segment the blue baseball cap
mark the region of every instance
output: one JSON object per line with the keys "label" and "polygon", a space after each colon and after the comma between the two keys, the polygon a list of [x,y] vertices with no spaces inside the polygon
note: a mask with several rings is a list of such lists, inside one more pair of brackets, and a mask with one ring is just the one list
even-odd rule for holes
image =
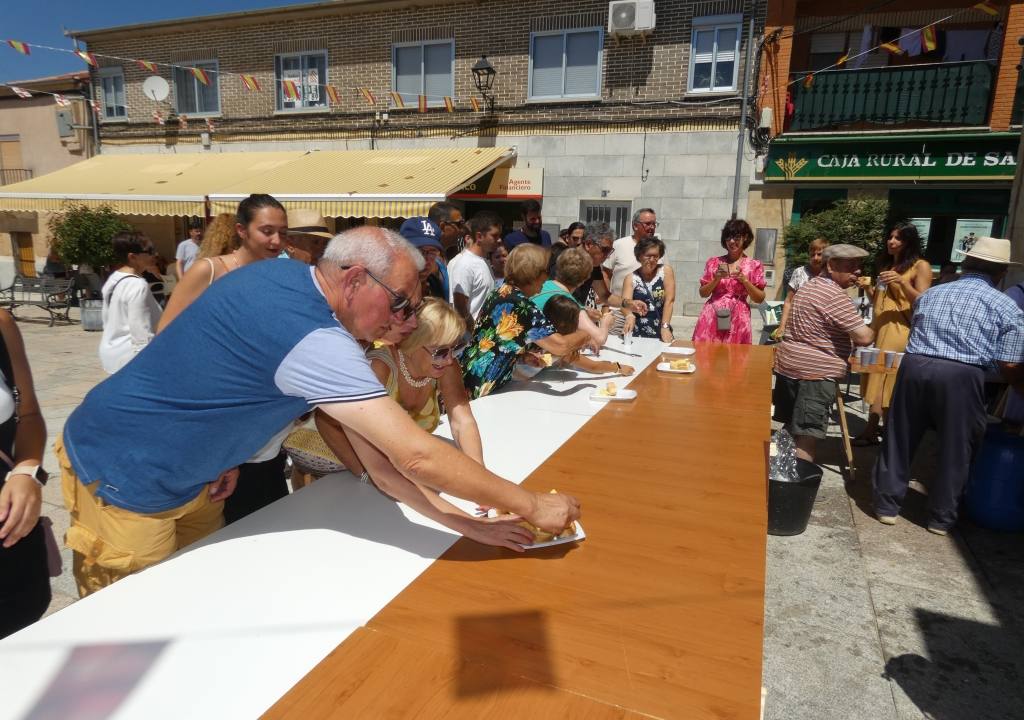
{"label": "blue baseball cap", "polygon": [[438,225],[425,216],[407,219],[400,228],[400,234],[417,248],[430,246],[443,251],[443,247],[440,241],[441,232]]}

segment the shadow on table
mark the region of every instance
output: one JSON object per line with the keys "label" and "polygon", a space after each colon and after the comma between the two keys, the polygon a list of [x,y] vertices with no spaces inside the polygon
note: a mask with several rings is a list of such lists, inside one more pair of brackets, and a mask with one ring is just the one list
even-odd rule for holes
{"label": "shadow on table", "polygon": [[[533,379],[518,384],[514,387],[510,387],[502,391],[502,394],[528,393],[545,395],[555,397],[567,397],[575,394],[581,391],[596,388],[596,385],[588,382],[582,383],[573,387],[560,390],[554,388],[546,384],[543,380]],[[552,380],[548,376],[545,380]],[[574,375],[571,379],[577,379]],[[598,380],[602,378],[592,378]]]}
{"label": "shadow on table", "polygon": [[21,720],[49,720],[57,717],[63,720],[97,720],[112,716],[144,677],[160,656],[168,642],[153,641],[149,642],[76,646],[66,658],[62,667],[42,693],[37,703]]}
{"label": "shadow on table", "polygon": [[917,608],[914,612],[918,628],[924,639],[930,660],[917,654],[906,654],[889,658],[885,668],[885,677],[897,684],[924,715],[939,720],[975,720],[982,717],[991,720],[1019,718],[1024,704],[1024,694],[1020,680],[1023,668],[1017,637],[999,625],[991,625]]}
{"label": "shadow on table", "polygon": [[459,656],[468,661],[460,663],[456,683],[456,692],[459,697],[486,695],[516,687],[529,687],[533,690],[555,692],[557,681],[548,651],[551,646],[548,635],[545,613],[534,610],[514,613],[504,613],[458,617],[455,622]]}

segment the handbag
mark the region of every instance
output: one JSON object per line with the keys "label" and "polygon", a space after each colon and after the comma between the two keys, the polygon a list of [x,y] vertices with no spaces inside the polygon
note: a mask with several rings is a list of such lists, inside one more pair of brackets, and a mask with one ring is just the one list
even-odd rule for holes
{"label": "handbag", "polygon": [[719,306],[714,308],[717,322],[717,328],[719,332],[726,332],[730,331],[731,327],[732,308],[728,306]]}
{"label": "handbag", "polygon": [[292,432],[284,441],[283,448],[291,459],[294,466],[304,473],[318,477],[347,470],[323,439],[319,432],[314,429],[302,427]]}

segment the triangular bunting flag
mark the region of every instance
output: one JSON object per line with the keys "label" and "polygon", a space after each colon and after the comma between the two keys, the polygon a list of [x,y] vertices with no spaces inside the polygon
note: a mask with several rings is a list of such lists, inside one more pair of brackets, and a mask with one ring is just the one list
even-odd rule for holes
{"label": "triangular bunting flag", "polygon": [[993,6],[989,0],[982,0],[984,1],[972,6],[973,8],[981,11],[993,16],[999,16],[1000,10]]}
{"label": "triangular bunting flag", "polygon": [[470,100],[471,105],[474,112],[481,112],[481,106],[479,100],[475,97],[471,97]]}
{"label": "triangular bunting flag", "polygon": [[94,54],[90,52],[81,50],[76,48],[73,52],[89,65],[93,67],[98,67],[98,63]]}
{"label": "triangular bunting flag", "polygon": [[244,87],[248,90],[253,91],[260,91],[260,86],[255,76],[248,74],[241,74],[240,76]]}
{"label": "triangular bunting flag", "polygon": [[32,94],[28,91],[20,87],[14,86],[10,86],[10,89],[19,97],[23,99],[28,99],[32,97]]}
{"label": "triangular bunting flag", "polygon": [[137,60],[136,62],[139,67],[143,70],[157,75],[158,71],[157,66],[153,62],[145,60]]}
{"label": "triangular bunting flag", "polygon": [[97,101],[93,100],[88,100],[89,104],[92,109],[96,114],[100,114],[101,110],[100,105]]}
{"label": "triangular bunting flag", "polygon": [[291,80],[282,80],[281,82],[283,95],[285,99],[295,101],[299,100],[299,91],[296,82]]}
{"label": "triangular bunting flag", "polygon": [[427,112],[428,106],[427,96],[423,95],[418,95],[418,110],[421,114]]}
{"label": "triangular bunting flag", "polygon": [[454,112],[455,108],[455,104],[453,98],[449,97],[448,95],[443,98],[446,111],[450,113]]}
{"label": "triangular bunting flag", "polygon": [[198,81],[204,85],[209,86],[210,82],[210,78],[208,72],[200,68],[196,67],[191,67],[187,69],[189,69],[191,73]]}
{"label": "triangular bunting flag", "polygon": [[212,118],[207,117],[205,121],[208,132],[213,133],[215,128]]}
{"label": "triangular bunting flag", "polygon": [[405,104],[401,94],[395,91],[390,91],[389,93],[393,106],[397,108],[405,108]]}
{"label": "triangular bunting flag", "polygon": [[931,26],[923,28],[921,32],[922,40],[922,48],[923,52],[934,52],[937,48],[937,40],[935,28]]}
{"label": "triangular bunting flag", "polygon": [[878,48],[888,52],[894,55],[902,55],[904,52],[902,48],[896,43],[892,42],[887,42],[881,44]]}
{"label": "triangular bunting flag", "polygon": [[837,67],[841,67],[846,64],[849,58],[850,54],[850,50],[849,49],[836,61],[835,66]]}
{"label": "triangular bunting flag", "polygon": [[156,123],[161,126],[165,124],[165,120],[159,111],[154,111],[152,115],[153,118]]}
{"label": "triangular bunting flag", "polygon": [[29,45],[23,42],[15,40],[6,40],[7,44],[12,48],[18,52],[22,54],[27,56],[31,54]]}
{"label": "triangular bunting flag", "polygon": [[186,115],[180,115],[178,118],[178,125],[180,130],[186,130],[188,127],[188,119]]}
{"label": "triangular bunting flag", "polygon": [[53,96],[56,104],[61,107],[66,107],[70,106],[70,102],[64,95],[60,94],[54,94]]}
{"label": "triangular bunting flag", "polygon": [[803,89],[809,89],[813,86],[814,80],[814,73],[808,73],[804,78],[802,83]]}
{"label": "triangular bunting flag", "polygon": [[328,96],[329,100],[329,104],[336,105],[340,105],[341,103],[339,95],[337,90],[334,86],[330,85],[326,85],[325,90]]}
{"label": "triangular bunting flag", "polygon": [[369,88],[362,87],[357,89],[367,103],[372,106],[376,104],[376,99],[374,95]]}

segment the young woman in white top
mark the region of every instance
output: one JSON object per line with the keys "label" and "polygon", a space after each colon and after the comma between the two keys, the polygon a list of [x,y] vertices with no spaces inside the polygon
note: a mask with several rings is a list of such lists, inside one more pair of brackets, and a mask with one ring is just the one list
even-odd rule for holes
{"label": "young woman in white top", "polygon": [[102,289],[102,301],[103,333],[99,348],[99,356],[104,370],[110,374],[115,373],[146,347],[153,338],[162,312],[152,293],[148,281],[141,275],[145,271],[154,269],[154,249],[152,244],[143,234],[135,232],[124,232],[116,235],[112,240],[114,256],[118,267],[107,280]]}

